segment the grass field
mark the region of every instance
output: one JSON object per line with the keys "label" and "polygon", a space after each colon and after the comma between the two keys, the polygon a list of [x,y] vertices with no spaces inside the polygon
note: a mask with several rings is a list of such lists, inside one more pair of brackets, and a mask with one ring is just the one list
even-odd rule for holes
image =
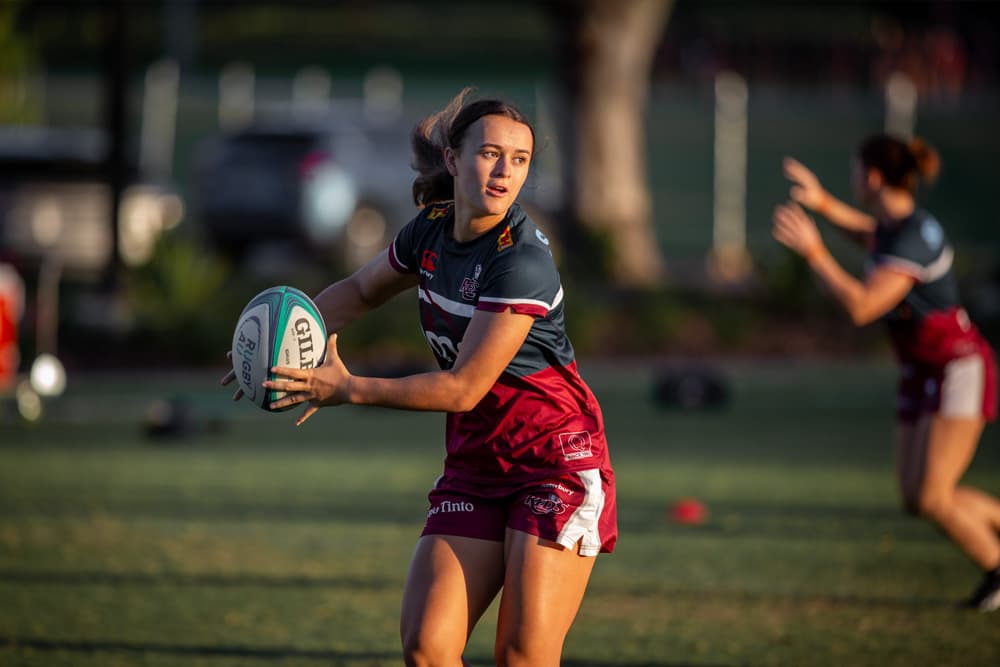
{"label": "grass field", "polygon": [[[68,393],[49,406],[48,419],[28,429],[6,415],[0,434],[0,665],[88,666],[400,665],[396,622],[405,568],[422,523],[426,491],[440,468],[442,416],[349,408],[324,411],[296,430],[290,414],[270,415],[230,401],[213,372],[182,375],[71,377]],[[564,665],[1000,665],[1000,614],[976,614],[953,609],[978,581],[977,571],[929,525],[898,512],[890,450],[893,368],[880,365],[801,365],[787,363],[723,365],[731,380],[732,402],[721,412],[683,413],[658,408],[650,399],[650,367],[581,364],[604,407],[618,480],[621,536],[615,554],[601,557],[564,654]],[[176,439],[146,437],[141,424],[153,398],[180,397],[189,402],[197,431]],[[990,426],[968,479],[1000,493],[1000,426]],[[710,519],[701,526],[675,526],[665,516],[670,501],[688,494],[706,502]],[[475,665],[491,664],[493,619],[489,613],[473,637],[466,657]]]}

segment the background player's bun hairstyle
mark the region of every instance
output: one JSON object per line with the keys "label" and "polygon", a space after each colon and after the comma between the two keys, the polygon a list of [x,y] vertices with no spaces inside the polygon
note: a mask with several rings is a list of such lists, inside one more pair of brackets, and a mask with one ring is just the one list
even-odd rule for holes
{"label": "background player's bun hairstyle", "polygon": [[492,115],[504,116],[528,126],[534,142],[534,130],[527,118],[516,106],[498,99],[478,100],[465,104],[473,89],[468,87],[461,91],[441,110],[424,118],[415,127],[411,136],[412,168],[418,172],[412,187],[413,200],[419,206],[425,206],[433,202],[454,199],[454,179],[448,171],[444,159],[444,148],[449,147],[457,151],[461,148],[466,132],[473,123],[483,116]]}
{"label": "background player's bun hairstyle", "polygon": [[887,134],[878,134],[869,138],[861,145],[859,156],[863,167],[876,169],[881,173],[886,184],[894,187],[906,189],[912,193],[916,191],[920,183],[930,184],[935,181],[940,170],[941,163],[938,151],[921,138],[915,137],[907,142]]}

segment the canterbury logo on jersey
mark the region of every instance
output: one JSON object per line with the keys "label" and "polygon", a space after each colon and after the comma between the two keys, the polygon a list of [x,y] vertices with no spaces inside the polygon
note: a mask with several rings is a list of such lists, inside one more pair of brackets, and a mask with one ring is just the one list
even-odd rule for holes
{"label": "canterbury logo on jersey", "polygon": [[422,270],[432,273],[436,270],[436,265],[438,254],[430,250],[424,250],[421,259],[421,263],[420,265]]}

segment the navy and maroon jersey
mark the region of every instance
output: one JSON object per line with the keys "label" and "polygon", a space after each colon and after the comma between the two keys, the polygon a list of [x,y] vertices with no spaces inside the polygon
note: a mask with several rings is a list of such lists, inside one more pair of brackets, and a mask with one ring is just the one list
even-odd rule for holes
{"label": "navy and maroon jersey", "polygon": [[940,365],[957,358],[976,353],[983,340],[960,303],[958,284],[953,268],[954,252],[939,222],[927,212],[917,210],[891,229],[880,225],[875,231],[871,261],[874,266],[887,267],[914,278],[914,285],[902,302],[885,317],[896,352],[902,361]]}
{"label": "navy and maroon jersey", "polygon": [[536,318],[524,343],[490,391],[471,412],[447,414],[445,474],[480,483],[511,483],[547,477],[560,473],[596,468],[610,472],[602,417],[598,403],[577,372],[573,348],[565,333],[563,290],[547,238],[515,203],[503,221],[482,236],[465,243],[453,239],[454,209],[452,203],[427,206],[398,233],[389,249],[389,262],[399,272],[418,274],[420,325],[441,369],[450,369],[455,362],[467,327],[476,310],[499,312],[507,309]]}

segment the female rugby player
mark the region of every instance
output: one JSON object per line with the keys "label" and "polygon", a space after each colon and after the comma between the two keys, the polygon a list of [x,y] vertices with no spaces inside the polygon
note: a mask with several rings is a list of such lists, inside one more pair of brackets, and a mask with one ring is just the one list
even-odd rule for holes
{"label": "female rugby player", "polygon": [[[918,138],[907,142],[885,135],[875,135],[861,145],[851,173],[856,196],[868,214],[830,196],[810,169],[788,157],[783,170],[791,182],[790,202],[776,208],[773,218],[773,237],[803,257],[858,327],[884,317],[901,370],[897,396],[896,454],[898,479],[905,508],[934,522],[984,573],[982,583],[964,604],[986,612],[1000,607],[1000,501],[984,492],[959,483],[972,460],[985,424],[997,416],[997,381],[995,356],[960,304],[957,281],[953,269],[953,249],[937,219],[914,203],[918,185],[934,181],[940,164],[936,150]],[[815,225],[800,205],[819,213],[871,249],[866,276],[862,282],[847,273],[828,252]]]}
{"label": "female rugby player", "polygon": [[391,245],[353,275],[326,288],[314,299],[333,333],[403,290],[416,287],[421,327],[441,370],[390,379],[353,376],[338,357],[335,332],[330,338],[325,364],[313,370],[276,367],[278,378],[263,385],[291,392],[272,406],[305,405],[297,424],[301,424],[321,407],[348,403],[446,412],[444,471],[430,492],[426,522],[412,558],[402,601],[401,637],[407,665],[460,665],[468,636],[493,599],[501,593],[494,655],[498,665],[558,666],[565,638],[579,608],[598,552],[611,552],[617,539],[615,489],[599,404],[579,375],[564,325],[564,294],[547,239],[515,202],[529,172],[535,141],[532,126],[517,108],[501,100],[467,101],[467,88],[443,110],[423,120],[414,130],[414,201],[423,208],[397,235]]}

